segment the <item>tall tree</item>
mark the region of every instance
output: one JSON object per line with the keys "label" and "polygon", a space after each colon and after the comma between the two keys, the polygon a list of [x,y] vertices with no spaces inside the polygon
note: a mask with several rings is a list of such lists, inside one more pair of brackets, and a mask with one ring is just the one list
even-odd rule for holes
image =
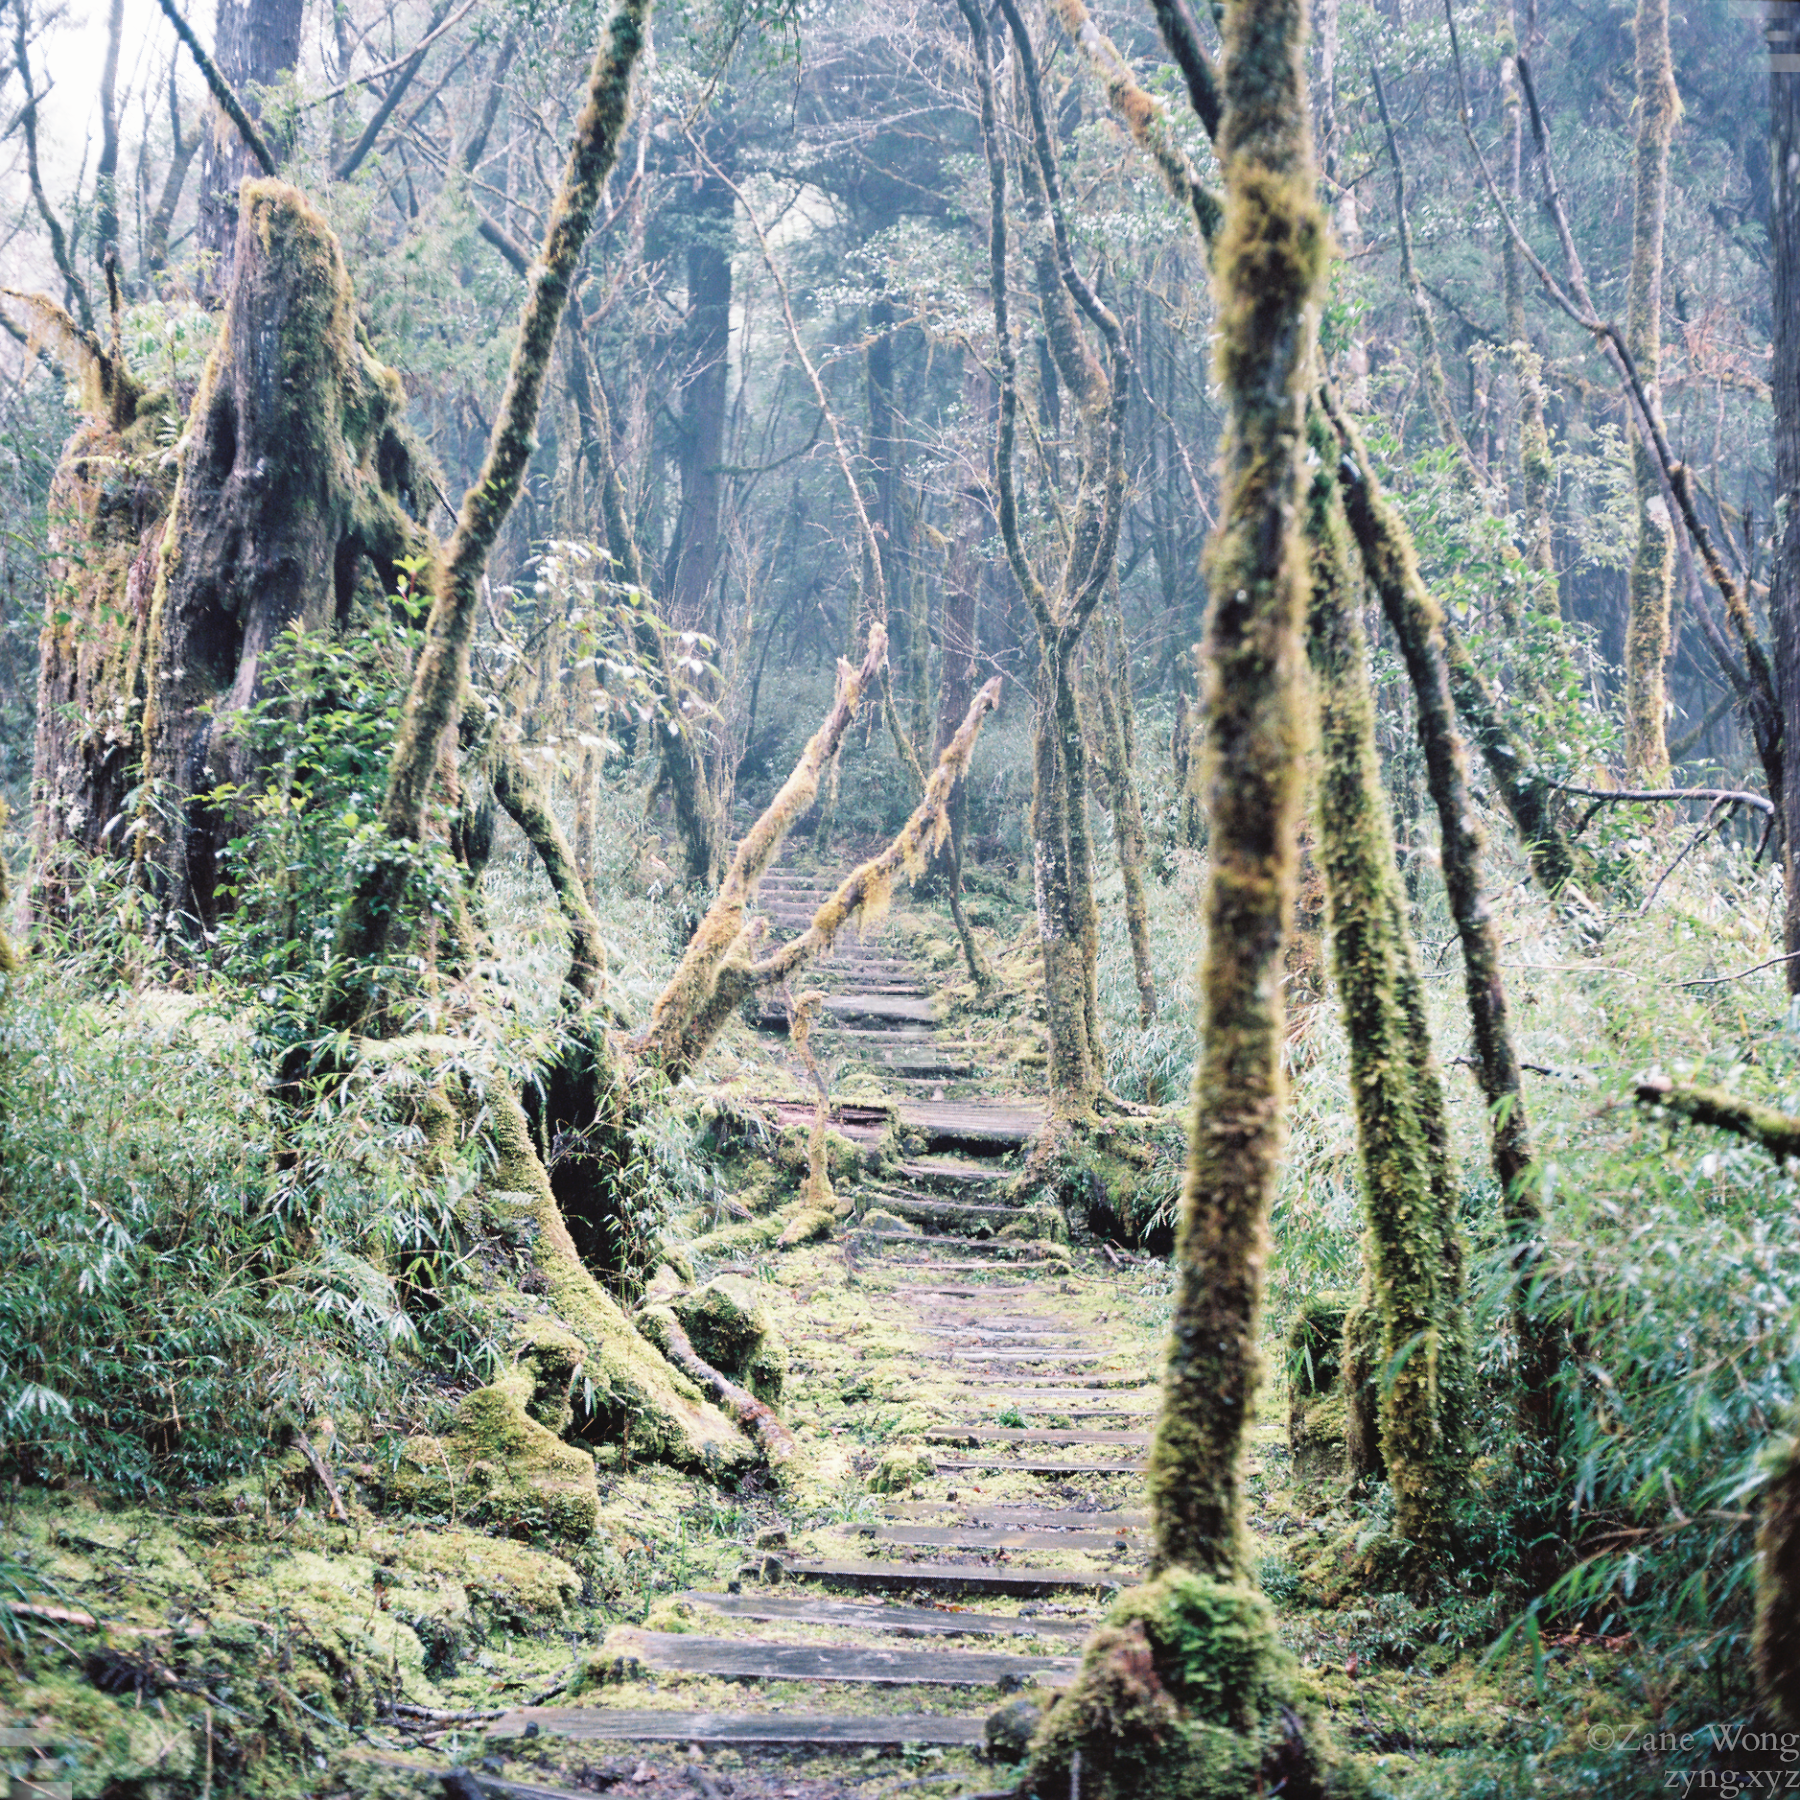
{"label": "tall tree", "polygon": [[[219,0],[214,61],[253,119],[262,118],[260,92],[294,69],[298,59],[305,0]],[[201,160],[196,241],[200,257],[199,288],[210,300],[222,297],[229,277],[238,222],[238,190],[243,178],[259,171],[252,151],[221,114],[201,134]]]}
{"label": "tall tree", "polygon": [[1280,1164],[1284,1125],[1282,957],[1293,901],[1304,760],[1303,635],[1307,583],[1299,538],[1306,404],[1328,231],[1316,190],[1303,75],[1304,8],[1294,0],[1239,0],[1226,14],[1225,112],[1219,140],[1228,198],[1216,259],[1219,379],[1230,407],[1223,516],[1210,548],[1205,761],[1212,833],[1202,977],[1202,1040],[1176,1254],[1176,1297],[1163,1399],[1149,1473],[1155,1545],[1153,1579],[1120,1602],[1089,1644],[1078,1680],[1049,1711],[1035,1747],[1032,1779],[1040,1792],[1078,1763],[1081,1792],[1108,1800],[1214,1792],[1319,1791],[1321,1744],[1308,1736],[1287,1657],[1249,1572],[1240,1470],[1257,1370],[1257,1336],[1268,1217]]}
{"label": "tall tree", "polygon": [[[1650,408],[1660,417],[1661,305],[1670,146],[1679,108],[1670,49],[1668,0],[1640,0],[1636,17],[1637,132],[1634,157],[1634,199],[1626,335]],[[1634,438],[1633,464],[1637,501],[1637,538],[1630,571],[1630,601],[1626,647],[1626,755],[1628,775],[1642,787],[1665,785],[1670,769],[1665,727],[1666,697],[1665,666],[1670,648],[1675,526],[1663,497],[1663,477],[1653,452],[1640,436]]]}

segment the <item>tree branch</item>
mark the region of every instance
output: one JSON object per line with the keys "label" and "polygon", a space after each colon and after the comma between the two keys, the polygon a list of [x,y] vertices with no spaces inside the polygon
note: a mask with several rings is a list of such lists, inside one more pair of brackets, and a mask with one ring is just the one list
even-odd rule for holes
{"label": "tree branch", "polygon": [[1743,1100],[1723,1089],[1675,1084],[1670,1078],[1654,1074],[1637,1082],[1634,1096],[1640,1105],[1673,1113],[1697,1123],[1729,1131],[1760,1146],[1778,1160],[1800,1157],[1800,1118],[1752,1101]]}
{"label": "tree branch", "polygon": [[230,119],[265,176],[274,177],[277,173],[277,163],[232,87],[200,42],[172,0],[157,0],[163,12],[190,53],[218,104]]}

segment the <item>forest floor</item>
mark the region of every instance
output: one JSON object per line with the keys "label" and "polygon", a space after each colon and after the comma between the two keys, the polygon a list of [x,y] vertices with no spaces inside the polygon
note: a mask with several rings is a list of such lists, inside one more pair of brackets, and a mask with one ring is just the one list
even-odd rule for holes
{"label": "forest floor", "polygon": [[[724,1492],[691,1475],[602,1456],[600,1528],[588,1546],[556,1549],[378,1509],[379,1471],[338,1467],[347,1515],[339,1520],[298,1457],[192,1510],[132,1508],[16,1488],[0,1499],[0,1526],[42,1584],[12,1611],[26,1631],[0,1643],[0,1753],[26,1778],[36,1741],[77,1796],[285,1793],[379,1797],[447,1792],[535,1800],[600,1793],[800,1800],[1013,1793],[1015,1749],[1045,1693],[1071,1678],[1085,1633],[1144,1568],[1147,1519],[1143,1474],[1171,1293],[1167,1264],[1074,1234],[1016,1179],[1040,1124],[1028,1006],[1015,997],[984,1017],[945,1018],[942,926],[901,917],[846,946],[819,970],[827,997],[815,1046],[836,1098],[833,1133],[862,1154],[837,1180],[842,1222],[830,1239],[778,1253],[763,1242],[699,1266],[753,1282],[789,1357],[782,1413],[801,1441],[805,1474]],[[1290,1462],[1279,1356],[1274,1356],[1246,1475],[1261,1575],[1340,1739],[1380,1794],[1650,1792],[1680,1756],[1632,1754],[1657,1703],[1609,1640],[1569,1640],[1485,1664],[1480,1593],[1429,1611],[1333,1578],[1333,1550],[1356,1525],[1327,1469],[1302,1480]],[[805,1117],[803,1074],[784,1040],[768,1031],[722,1097],[735,1109]],[[761,904],[778,927],[805,920],[827,882],[790,866],[766,881]]]}

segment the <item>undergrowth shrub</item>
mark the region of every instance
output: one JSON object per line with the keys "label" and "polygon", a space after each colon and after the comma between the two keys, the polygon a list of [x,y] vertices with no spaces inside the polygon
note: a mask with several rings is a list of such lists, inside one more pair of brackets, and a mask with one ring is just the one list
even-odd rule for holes
{"label": "undergrowth shrub", "polygon": [[245,1471],[287,1428],[322,1413],[379,1423],[409,1408],[409,1390],[428,1360],[438,1374],[479,1374],[488,1351],[457,1304],[456,1201],[471,1175],[454,1166],[435,1181],[420,1179],[417,1132],[376,1083],[354,1083],[337,1102],[303,1114],[277,1107],[248,1030],[191,995],[81,992],[55,963],[42,963],[11,985],[0,1023],[0,1465],[33,1480],[72,1478],[118,1493],[155,1494]]}

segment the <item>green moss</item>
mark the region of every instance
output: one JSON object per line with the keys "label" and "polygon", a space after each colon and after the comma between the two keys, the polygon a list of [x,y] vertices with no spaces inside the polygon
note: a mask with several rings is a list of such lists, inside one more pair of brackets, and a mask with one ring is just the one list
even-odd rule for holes
{"label": "green moss", "polygon": [[1279,1643],[1268,1603],[1250,1586],[1176,1570],[1124,1595],[1089,1641],[1076,1682],[1052,1702],[1032,1744],[1028,1781],[1040,1794],[1066,1792],[1073,1755],[1081,1753],[1081,1792],[1089,1800],[1241,1800],[1244,1795],[1276,1791],[1295,1796],[1328,1792],[1332,1758],[1329,1745],[1302,1689],[1297,1665]]}
{"label": "green moss", "polygon": [[514,1352],[518,1368],[530,1379],[532,1390],[527,1409],[533,1419],[554,1435],[561,1437],[574,1421],[570,1393],[586,1359],[586,1349],[581,1341],[554,1320],[541,1318],[528,1322],[515,1339]]}
{"label": "green moss", "polygon": [[936,1475],[936,1465],[930,1455],[922,1449],[903,1446],[886,1451],[868,1478],[867,1486],[870,1492],[878,1494],[902,1493]]}
{"label": "green moss", "polygon": [[390,1488],[402,1505],[533,1532],[568,1542],[581,1542],[592,1536],[598,1516],[598,1497],[592,1456],[554,1437],[528,1410],[535,1394],[531,1375],[519,1371],[465,1397],[448,1432],[441,1437],[415,1437],[406,1441]]}

